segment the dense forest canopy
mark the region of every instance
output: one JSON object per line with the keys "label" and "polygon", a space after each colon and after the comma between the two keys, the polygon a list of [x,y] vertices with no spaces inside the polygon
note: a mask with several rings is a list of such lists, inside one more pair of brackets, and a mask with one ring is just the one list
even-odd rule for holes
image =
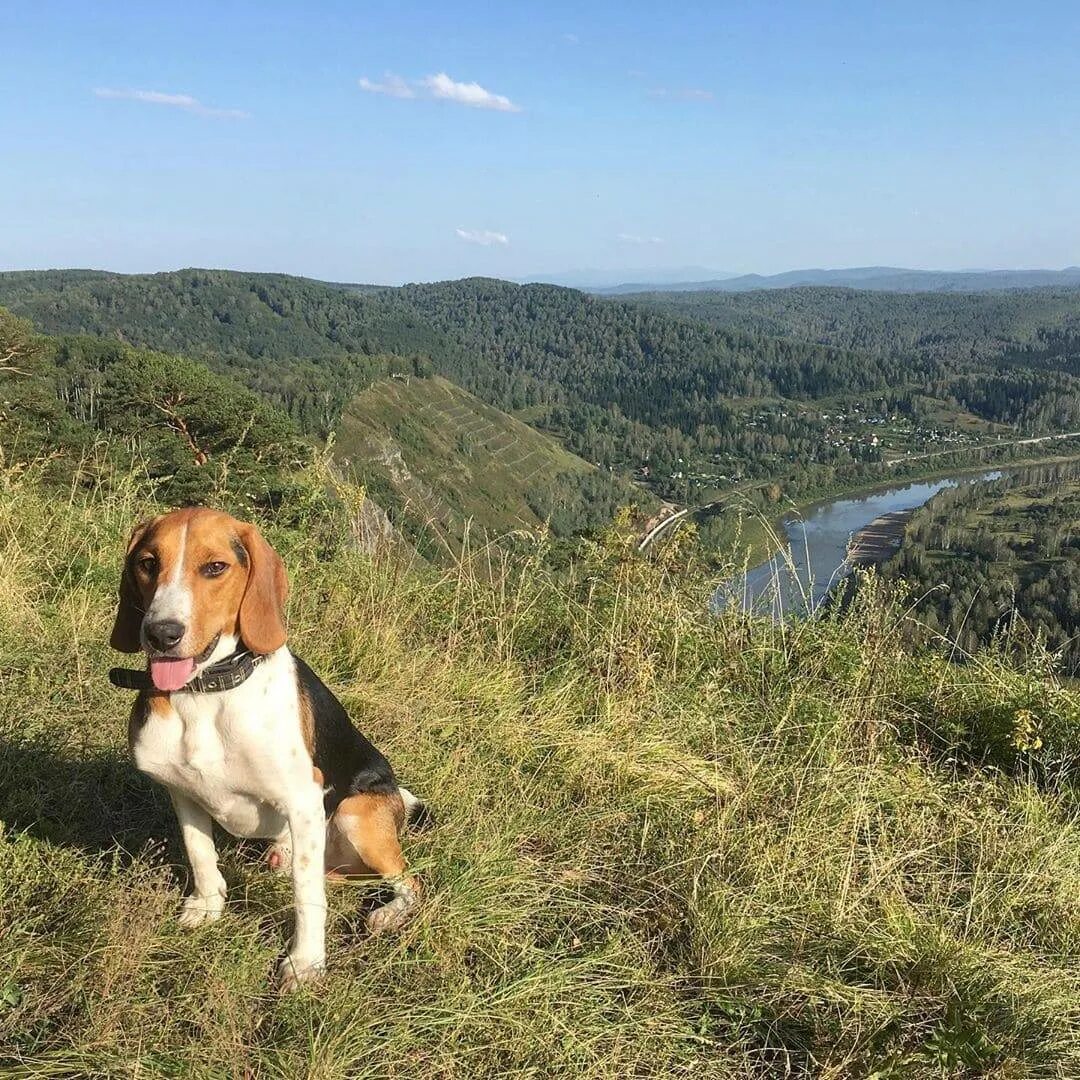
{"label": "dense forest canopy", "polygon": [[646,308],[701,321],[732,332],[785,337],[882,355],[915,354],[959,362],[1010,358],[1016,361],[1045,354],[1080,355],[1080,288],[1042,288],[968,294],[935,292],[889,293],[833,287],[801,287],[736,293],[698,292],[661,292],[626,294],[620,298]]}
{"label": "dense forest canopy", "polygon": [[240,508],[279,504],[290,489],[290,472],[309,458],[311,449],[292,420],[272,404],[228,376],[211,371],[205,364],[182,357],[135,348],[118,341],[82,336],[53,339],[36,335],[28,322],[0,311],[0,367],[0,460],[11,467],[35,464],[56,482],[94,486],[123,462],[138,461],[155,496],[174,504],[240,501]]}
{"label": "dense forest canopy", "polygon": [[[691,502],[739,481],[780,478],[790,497],[878,476],[887,453],[916,455],[955,441],[957,448],[1011,430],[1024,435],[1080,427],[1080,385],[1070,344],[1077,294],[1063,291],[932,297],[810,289],[732,296],[663,294],[659,299],[605,300],[565,288],[478,279],[391,288],[337,285],[281,275],[189,270],[166,274],[127,276],[87,271],[0,273],[0,301],[50,332],[108,335],[137,346],[186,353],[239,380],[291,415],[306,432],[322,437],[334,428],[349,397],[386,371],[389,353],[417,372],[437,371],[492,404],[560,437],[570,449],[598,465],[640,473],[661,495]],[[891,443],[866,425],[871,422],[898,424]],[[740,315],[724,323],[718,304]]]}

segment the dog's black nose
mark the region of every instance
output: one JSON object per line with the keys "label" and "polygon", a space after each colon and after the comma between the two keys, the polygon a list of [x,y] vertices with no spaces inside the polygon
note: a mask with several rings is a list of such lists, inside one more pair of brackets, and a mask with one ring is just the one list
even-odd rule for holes
{"label": "dog's black nose", "polygon": [[175,620],[161,620],[147,625],[145,631],[148,643],[153,647],[161,651],[166,651],[178,644],[184,635],[185,629],[183,624]]}

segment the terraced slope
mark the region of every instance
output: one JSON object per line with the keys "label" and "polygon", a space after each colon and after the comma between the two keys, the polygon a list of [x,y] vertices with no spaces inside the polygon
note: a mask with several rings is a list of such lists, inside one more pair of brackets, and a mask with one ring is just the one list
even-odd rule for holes
{"label": "terraced slope", "polygon": [[652,504],[652,497],[567,451],[558,441],[484,402],[441,377],[412,377],[383,378],[353,398],[344,412],[334,446],[335,459],[350,469],[402,530],[429,554],[440,549],[458,550],[468,530],[477,538],[505,535],[519,529],[537,529],[547,521],[558,536],[608,520],[616,506],[627,503]]}

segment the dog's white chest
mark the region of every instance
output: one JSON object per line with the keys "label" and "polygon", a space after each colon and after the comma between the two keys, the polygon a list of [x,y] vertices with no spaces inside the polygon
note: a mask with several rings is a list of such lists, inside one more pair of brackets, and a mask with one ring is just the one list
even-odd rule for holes
{"label": "dog's white chest", "polygon": [[275,673],[268,661],[241,687],[221,693],[173,694],[166,708],[152,709],[133,740],[132,749],[136,767],[168,787],[180,791],[202,805],[219,824],[234,835],[250,837],[277,837],[286,825],[281,808],[288,803],[289,790],[300,776],[310,781],[311,765],[300,737],[299,718],[287,714],[295,711],[295,695],[274,695]]}

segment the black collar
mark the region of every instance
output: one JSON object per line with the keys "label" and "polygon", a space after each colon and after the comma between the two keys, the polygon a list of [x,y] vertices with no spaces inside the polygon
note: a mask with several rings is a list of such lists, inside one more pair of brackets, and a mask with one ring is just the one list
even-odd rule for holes
{"label": "black collar", "polygon": [[[233,689],[243,684],[266,657],[262,654],[254,654],[242,646],[230,655],[208,666],[176,692],[193,693],[219,692]],[[110,683],[120,688],[131,690],[155,690],[149,671],[123,668],[111,668],[108,675]]]}

